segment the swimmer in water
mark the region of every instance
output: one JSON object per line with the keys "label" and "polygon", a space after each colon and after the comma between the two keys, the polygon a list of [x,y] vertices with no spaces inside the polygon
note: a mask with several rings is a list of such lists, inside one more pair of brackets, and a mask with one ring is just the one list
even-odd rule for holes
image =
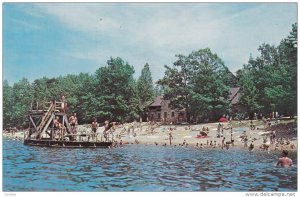
{"label": "swimmer in water", "polygon": [[248,149],[250,150],[248,151],[253,151],[254,147],[253,141],[252,141]]}
{"label": "swimmer in water", "polygon": [[277,165],[277,166],[284,167],[288,167],[292,166],[292,161],[288,156],[288,151],[284,150],[282,152],[282,156],[283,157],[279,158]]}

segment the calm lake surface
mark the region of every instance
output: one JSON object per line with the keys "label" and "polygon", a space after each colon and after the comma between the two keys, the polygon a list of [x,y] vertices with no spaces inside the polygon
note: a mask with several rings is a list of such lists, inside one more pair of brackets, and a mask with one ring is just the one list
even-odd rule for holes
{"label": "calm lake surface", "polygon": [[71,149],[47,148],[24,146],[21,141],[10,141],[3,139],[3,191],[268,191],[297,191],[297,156],[295,152],[290,155],[295,165],[290,168],[282,168],[276,167],[277,160],[281,152],[250,152],[238,149],[223,150],[217,149],[198,149],[192,148],[133,145],[129,145],[114,149]]}

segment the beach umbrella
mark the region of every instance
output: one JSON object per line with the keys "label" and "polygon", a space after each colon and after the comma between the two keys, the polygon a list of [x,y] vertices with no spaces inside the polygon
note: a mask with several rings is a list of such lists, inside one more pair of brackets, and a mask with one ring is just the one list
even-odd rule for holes
{"label": "beach umbrella", "polygon": [[228,122],[228,119],[224,117],[221,117],[219,120],[219,122]]}

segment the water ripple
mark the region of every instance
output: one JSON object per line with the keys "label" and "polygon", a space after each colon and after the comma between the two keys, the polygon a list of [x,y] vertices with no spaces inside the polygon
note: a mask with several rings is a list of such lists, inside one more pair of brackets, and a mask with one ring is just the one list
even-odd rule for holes
{"label": "water ripple", "polygon": [[[217,149],[202,149],[171,147],[163,147],[136,145],[130,145],[115,149],[73,149],[45,148],[25,146],[20,141],[9,141],[3,140],[3,191],[10,191],[293,191],[297,190],[297,165],[289,169],[279,168],[275,166],[277,160],[280,153],[276,152],[271,154],[264,152],[249,152],[244,150],[232,149],[230,151]],[[294,152],[291,156],[296,165],[297,156]]]}

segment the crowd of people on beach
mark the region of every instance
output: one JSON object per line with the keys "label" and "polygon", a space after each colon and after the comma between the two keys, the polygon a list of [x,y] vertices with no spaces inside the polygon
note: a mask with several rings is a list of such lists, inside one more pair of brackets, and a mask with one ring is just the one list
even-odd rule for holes
{"label": "crowd of people on beach", "polygon": [[[185,138],[182,143],[174,142],[174,133],[177,132],[177,125],[170,125],[170,127],[164,126],[160,128],[161,123],[151,121],[144,123],[135,121],[130,123],[109,122],[108,120],[104,121],[103,128],[101,128],[102,132],[99,132],[100,125],[97,121],[97,117],[94,117],[91,122],[88,129],[84,131],[87,141],[102,141],[106,142],[110,141],[113,142],[110,148],[115,148],[127,144],[138,144],[140,143],[137,137],[143,132],[150,136],[158,132],[159,129],[167,135],[167,142],[154,142],[154,146],[163,145],[161,146],[184,147],[192,147],[201,149],[204,148],[218,148],[228,150],[236,145],[234,144],[239,141],[244,144],[244,148],[249,149],[247,150],[252,151],[256,148],[254,143],[257,139],[250,137],[245,130],[242,135],[239,136],[240,139],[234,139],[233,132],[233,128],[230,123],[225,127],[224,122],[218,122],[216,130],[216,135],[212,140],[212,136],[208,136],[210,132],[210,128],[206,126],[202,126],[202,128],[190,127],[192,125],[180,126],[180,130],[189,131],[200,131],[195,138],[203,139],[208,138],[204,144],[203,141],[190,145]],[[261,145],[257,147],[257,151],[270,151],[270,146],[275,147],[274,150],[283,150],[285,146],[290,146],[291,149],[295,149],[295,145],[291,143],[289,138],[284,139],[283,137],[278,138],[274,130],[263,136]],[[59,139],[63,139],[66,129],[65,123],[57,115],[53,121],[53,128],[55,129],[54,136]],[[73,112],[68,119],[70,134],[76,136],[77,134],[78,121],[76,112]],[[283,156],[278,163],[278,165],[287,166],[291,163],[288,158],[288,151],[283,151]],[[67,113],[67,104],[66,99],[63,95],[61,99],[62,103],[62,112]],[[249,124],[250,128],[250,132],[253,131],[259,130],[252,119]],[[262,118],[265,128],[271,126],[271,119],[266,119]],[[128,142],[123,139],[124,136],[131,136],[135,141]],[[13,137],[16,130],[12,128],[12,135]],[[11,138],[15,140],[22,140],[17,137]],[[225,134],[225,130],[229,130],[230,132]],[[76,137],[68,139],[76,140]],[[243,124],[241,120],[239,124]],[[267,136],[269,136],[269,141],[267,137]],[[145,145],[151,145],[146,143]]]}

